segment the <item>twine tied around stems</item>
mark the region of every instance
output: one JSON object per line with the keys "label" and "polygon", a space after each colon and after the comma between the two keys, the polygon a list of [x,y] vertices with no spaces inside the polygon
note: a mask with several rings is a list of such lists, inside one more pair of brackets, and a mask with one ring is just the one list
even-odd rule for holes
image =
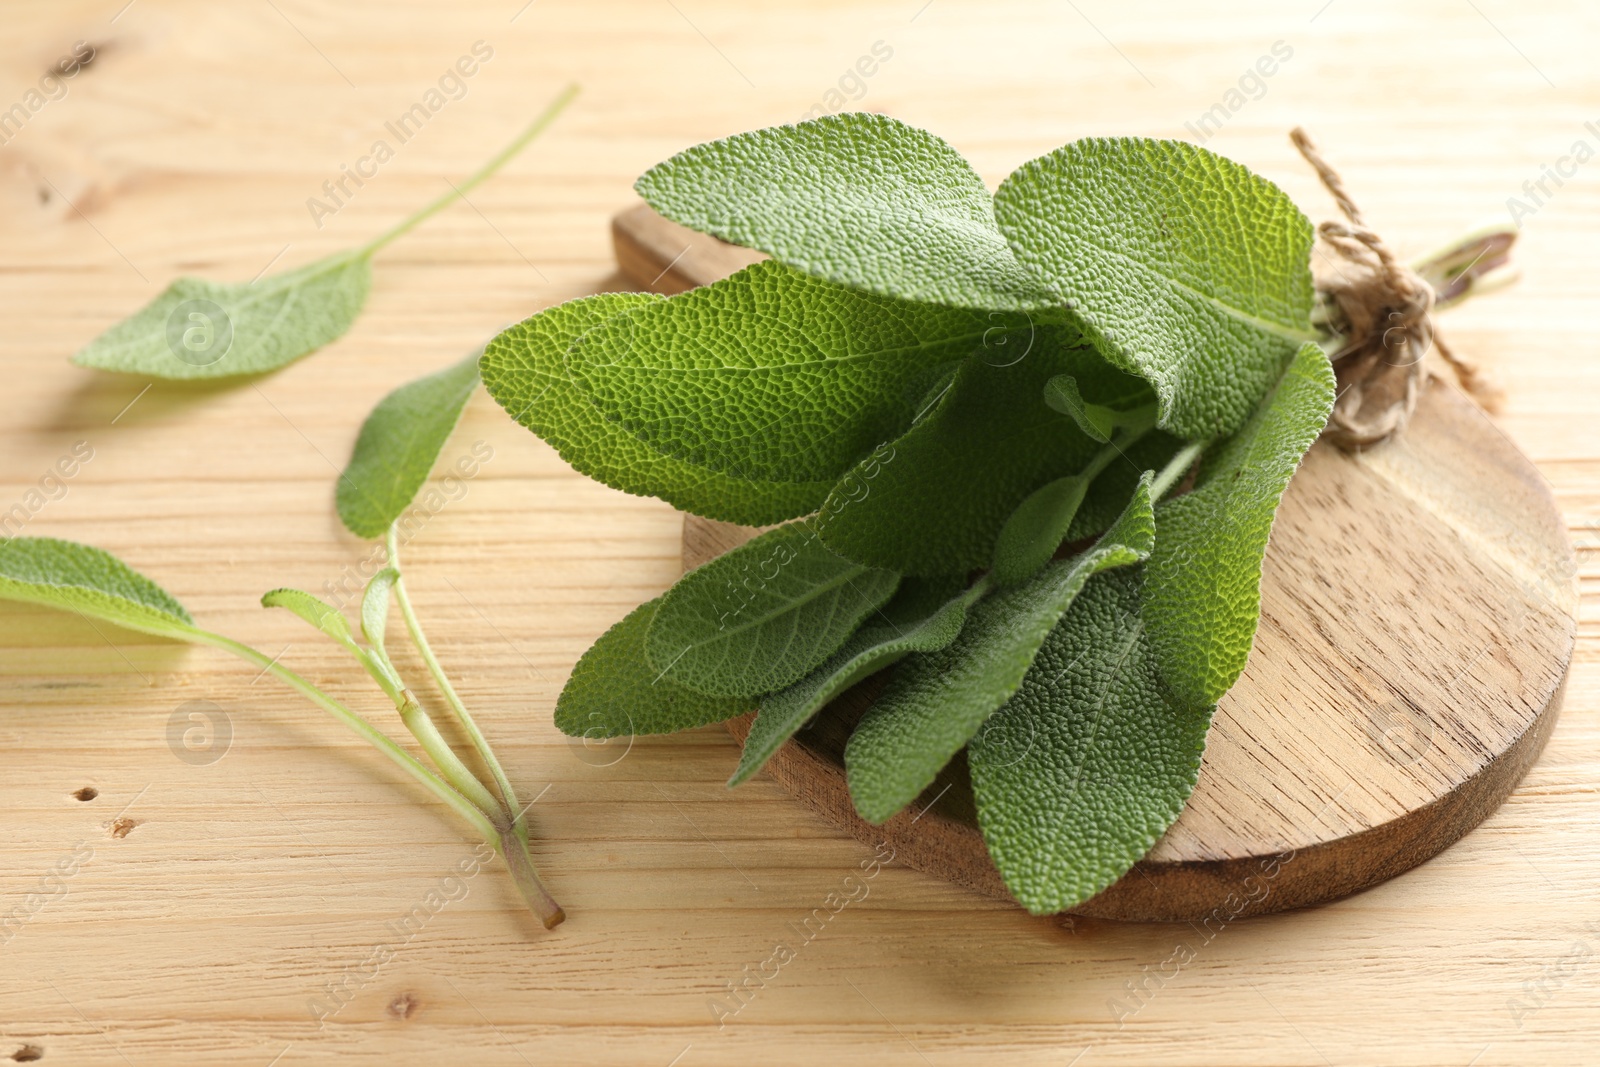
{"label": "twine tied around stems", "polygon": [[[1483,407],[1494,407],[1498,393],[1474,363],[1444,344],[1431,318],[1437,305],[1461,299],[1479,278],[1505,267],[1515,231],[1497,227],[1474,236],[1476,240],[1434,258],[1438,279],[1431,282],[1415,269],[1397,261],[1380,236],[1366,226],[1359,209],[1346,190],[1339,174],[1322,156],[1304,129],[1297,126],[1290,134],[1291,141],[1315,171],[1347,220],[1321,222],[1317,233],[1334,252],[1329,273],[1316,279],[1320,297],[1332,305],[1324,310],[1328,326],[1344,338],[1344,346],[1331,356],[1338,380],[1337,397],[1324,434],[1343,449],[1354,450],[1376,444],[1403,430],[1414,411],[1429,374],[1424,358],[1431,347],[1446,361],[1463,390]],[[1464,253],[1482,247],[1464,268],[1454,261]]]}

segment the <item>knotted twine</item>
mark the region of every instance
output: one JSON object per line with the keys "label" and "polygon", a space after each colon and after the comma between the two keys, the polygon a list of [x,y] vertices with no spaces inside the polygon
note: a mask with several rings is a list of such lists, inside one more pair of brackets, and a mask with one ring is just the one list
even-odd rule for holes
{"label": "knotted twine", "polygon": [[1316,173],[1347,221],[1324,221],[1318,228],[1319,235],[1336,254],[1330,274],[1318,278],[1317,285],[1333,302],[1331,327],[1346,338],[1345,346],[1331,356],[1337,376],[1337,397],[1324,434],[1346,451],[1376,444],[1403,430],[1413,413],[1429,374],[1424,358],[1431,347],[1447,362],[1465,393],[1487,407],[1494,392],[1474,364],[1444,344],[1430,317],[1437,294],[1431,285],[1408,266],[1397,261],[1380,236],[1366,226],[1359,209],[1346,190],[1338,172],[1325,161],[1303,128],[1296,126],[1289,137]]}

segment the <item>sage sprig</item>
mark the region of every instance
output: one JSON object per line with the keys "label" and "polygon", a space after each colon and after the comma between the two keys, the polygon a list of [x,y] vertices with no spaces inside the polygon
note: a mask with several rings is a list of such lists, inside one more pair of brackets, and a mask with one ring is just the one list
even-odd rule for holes
{"label": "sage sprig", "polygon": [[831,699],[877,670],[894,670],[844,750],[849,787],[860,815],[879,823],[906,807],[964,747],[985,841],[1011,892],[1036,913],[1074,907],[1125,873],[1175,820],[1193,786],[1211,710],[1243,670],[1258,620],[1261,567],[1279,498],[1332,407],[1331,338],[1314,318],[1310,223],[1279,188],[1241,166],[1193,145],[1132,137],[1081,140],[1022,166],[991,196],[968,163],[939,137],[884,117],[848,113],[697,145],[647,172],[635,187],[657,211],[686,226],[769,253],[771,260],[671,299],[603,294],[549,309],[488,344],[481,366],[492,396],[584,473],[709,517],[781,527],[698,569],[604,635],[578,665],[557,706],[556,724],[571,734],[672,732],[758,709],[733,785],[749,777]]}
{"label": "sage sprig", "polygon": [[[287,609],[348,652],[381,689],[429,761],[424,763],[398,745],[365,717],[260,650],[200,627],[173,596],[105,551],[87,545],[53,539],[21,537],[0,542],[0,598],[37,603],[153,635],[223,649],[271,674],[335,716],[461,817],[500,853],[526,902],[548,929],[562,922],[565,914],[543,886],[532,859],[527,815],[501,765],[429,646],[403,582],[395,523],[412,502],[456,424],[477,380],[476,357],[394,391],[368,416],[338,488],[338,510],[346,525],[359,536],[383,536],[389,560],[367,584],[360,609],[360,640],[341,610],[304,591],[282,587],[264,594],[262,605]],[[392,603],[398,604],[407,631],[448,706],[491,775],[486,783],[455,753],[390,657],[387,625]]]}
{"label": "sage sprig", "polygon": [[202,380],[261,374],[281,367],[343,336],[359,316],[371,286],[371,261],[377,252],[447,207],[495,173],[540,135],[578,94],[576,85],[564,90],[522,133],[476,172],[387,231],[358,248],[342,251],[293,269],[236,284],[180,276],[143,309],[106,330],[75,354],[72,361],[80,366],[163,379]]}

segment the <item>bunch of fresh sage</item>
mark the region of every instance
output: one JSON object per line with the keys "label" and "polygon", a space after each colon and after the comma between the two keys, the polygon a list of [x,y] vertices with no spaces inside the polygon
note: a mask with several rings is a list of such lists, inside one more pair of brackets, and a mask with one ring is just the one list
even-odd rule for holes
{"label": "bunch of fresh sage", "polygon": [[1021,166],[992,195],[965,159],[937,136],[880,115],[846,114],[743,134],[692,148],[648,171],[635,187],[665,217],[772,257],[726,279],[673,297],[606,293],[555,306],[499,334],[484,352],[481,375],[493,398],[582,472],[620,490],[656,496],[699,516],[772,529],[696,570],[606,632],[577,665],[555,709],[559,728],[589,737],[679,731],[758,711],[732,785],[744,781],[843,690],[892,665],[893,672],[846,746],[847,781],[861,816],[880,823],[910,804],[964,748],[982,833],[1008,888],[1033,913],[1067,909],[1106,888],[1147,852],[1179,814],[1194,785],[1212,711],[1243,670],[1258,622],[1262,563],[1279,497],[1330,413],[1335,382],[1313,314],[1312,225],[1279,188],[1240,165],[1188,143],[1137,138],[1082,139]]}

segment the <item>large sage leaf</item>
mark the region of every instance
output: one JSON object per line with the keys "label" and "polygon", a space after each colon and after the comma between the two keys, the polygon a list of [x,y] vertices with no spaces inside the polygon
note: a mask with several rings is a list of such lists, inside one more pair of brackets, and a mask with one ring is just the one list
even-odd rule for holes
{"label": "large sage leaf", "polygon": [[1334,378],[1328,359],[1317,346],[1309,344],[1302,348],[1255,414],[1232,438],[1206,454],[1193,491],[1164,503],[1158,513],[1161,534],[1146,571],[1144,617],[1164,675],[1181,699],[1192,704],[1213,704],[1230,688],[1246,664],[1261,611],[1260,587],[1263,559],[1279,501],[1302,457],[1324,427],[1334,399]]}
{"label": "large sage leaf", "polygon": [[165,590],[103,550],[75,542],[41,537],[17,537],[0,541],[0,599],[29,602],[67,610],[132,630],[187,641],[197,630],[187,610]]}
{"label": "large sage leaf", "polygon": [[983,310],[1041,308],[1058,302],[1020,266],[996,226],[991,195],[971,165],[947,143],[933,134],[879,114],[847,113],[742,134],[692,147],[647,171],[634,187],[658,212],[683,225],[760,251],[809,274],[860,290],[917,301]]}
{"label": "large sage leaf", "polygon": [[754,697],[786,687],[804,677],[838,649],[865,618],[889,600],[901,579],[895,573],[856,565],[831,552],[805,523],[793,523],[768,532],[687,574],[663,596],[645,642],[652,665],[670,679],[704,693],[729,697]]}
{"label": "large sage leaf", "polygon": [[336,490],[336,509],[345,526],[359,537],[380,538],[411,504],[455,427],[479,379],[477,352],[451,367],[402,386],[385,396],[363,422],[350,462],[341,475]]}
{"label": "large sage leaf", "polygon": [[659,597],[640,606],[602,635],[577,663],[556,704],[555,723],[565,734],[592,739],[675,732],[729,719],[755,709],[754,700],[708,696],[677,685],[650,665],[645,650],[646,635],[661,601]]}
{"label": "large sage leaf", "polygon": [[1236,163],[1185,142],[1130,138],[1083,139],[1025,164],[1005,180],[996,195],[996,216],[1018,257],[1071,306],[1106,357],[1151,381],[1161,401],[1161,426],[1188,439],[1206,439],[1232,432],[1246,419],[1299,345],[1316,338],[1312,327],[1311,224],[1281,189]]}
{"label": "large sage leaf", "polygon": [[906,430],[925,392],[949,365],[993,344],[1010,329],[1028,330],[1027,320],[912,303],[852,290],[804,274],[773,261],[760,262],[718,282],[609,318],[584,335],[570,348],[569,365],[602,410],[659,452],[743,478],[801,482],[837,478],[871,449]]}
{"label": "large sage leaf", "polygon": [[965,619],[966,611],[981,589],[960,590],[960,579],[923,581],[911,579],[881,612],[881,622],[874,621],[862,626],[846,643],[816,670],[791,686],[764,697],[745,743],[740,763],[728,783],[730,787],[743,783],[765,764],[791,736],[828,703],[859,682],[899,661],[912,652],[934,652],[955,640]]}
{"label": "large sage leaf", "polygon": [[1212,706],[1184,704],[1162,682],[1140,612],[1139,567],[1101,574],[1090,581],[1045,640],[1016,693],[979,730],[968,745],[968,760],[980,824],[988,849],[1009,890],[1031,913],[1044,914],[1073,907],[1106,888],[1145,855],[1181,812],[1195,783]]}
{"label": "large sage leaf", "polygon": [[687,512],[745,525],[769,525],[813,512],[827,495],[832,480],[801,482],[743,479],[668,456],[643,443],[595,407],[582,383],[571,374],[566,355],[574,342],[596,326],[621,313],[660,302],[663,298],[645,294],[595,295],[550,308],[502,332],[487,347],[481,362],[484,383],[491,396],[518,422],[549,442],[573,468],[611,487],[634,494],[656,496]]}
{"label": "large sage leaf", "polygon": [[869,822],[882,823],[916,798],[934,779],[941,768],[973,737],[988,717],[1015,693],[1038,651],[1090,577],[1105,569],[1138,563],[1149,555],[1155,534],[1147,474],[1121,518],[1093,547],[1076,557],[1051,564],[1029,580],[976,602],[956,642],[938,651],[910,656],[903,662],[851,736],[845,751],[848,786],[858,811]]}

